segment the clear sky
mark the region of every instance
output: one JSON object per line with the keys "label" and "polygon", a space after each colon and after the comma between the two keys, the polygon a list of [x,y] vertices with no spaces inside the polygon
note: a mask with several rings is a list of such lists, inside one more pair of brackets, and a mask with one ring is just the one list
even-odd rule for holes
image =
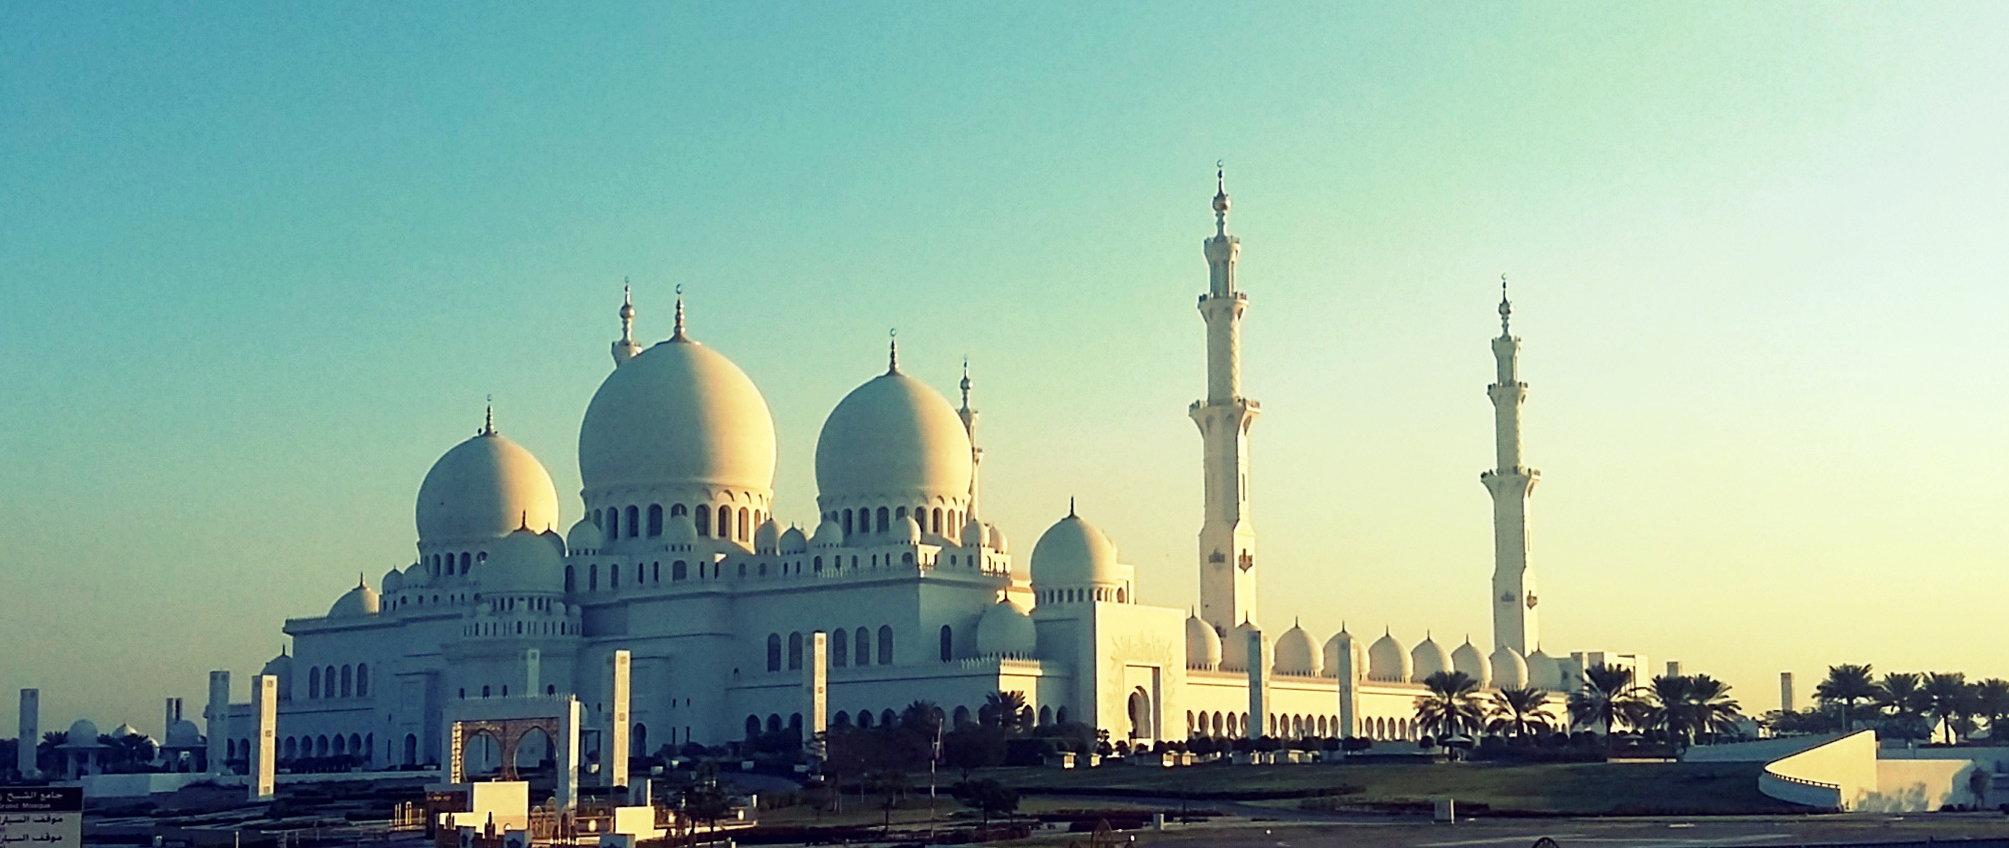
{"label": "clear sky", "polygon": [[1776,708],[1778,670],[1812,681],[1831,662],[2009,677],[1999,640],[2009,513],[2009,332],[2008,6],[1997,3],[1079,4],[48,4],[0,0],[0,600],[0,734],[12,734],[15,687],[42,687],[45,729],[82,715],[157,732],[162,695],[200,702],[209,668],[249,675],[280,649],[283,618],[319,614],[346,588],[413,560],[412,498],[432,460],[475,431],[492,392],[499,426],[551,469],[567,523],[578,517],[577,422],[609,363],[622,278],[633,278],[644,339],[668,335],[673,285],[685,286],[694,336],[733,358],[766,393],[779,435],[778,517],[812,523],[814,435],[835,401],[883,368],[886,329],[898,326],[905,369],[949,393],[968,354],[984,416],[986,507],[1022,556],[1073,495],[1136,567],[1145,603],[1195,603],[1200,441],[1184,410],[1203,390],[1200,293],[1215,159],[1226,158],[1244,259],[1246,392],[1264,404],[1251,449],[1267,626],[1486,640],[1491,508],[1477,473],[1491,464],[1490,349],[1499,273],[1511,274],[1525,352],[1527,460],[1545,473],[1531,508],[1547,650],[1632,650],[1728,679],[1751,711]]}

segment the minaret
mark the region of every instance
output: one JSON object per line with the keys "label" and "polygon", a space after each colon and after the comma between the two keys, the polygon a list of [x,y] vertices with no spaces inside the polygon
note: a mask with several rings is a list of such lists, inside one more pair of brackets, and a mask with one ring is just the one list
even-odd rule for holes
{"label": "minaret", "polygon": [[[621,338],[611,344],[611,353],[618,368],[641,352],[641,347],[632,339],[632,328],[635,311],[631,301],[631,290],[624,279],[624,302],[619,311],[622,328]],[[679,310],[681,308],[679,297]]]}
{"label": "minaret", "polygon": [[1236,289],[1234,275],[1239,252],[1239,239],[1225,232],[1225,222],[1231,203],[1224,186],[1224,173],[1217,172],[1217,193],[1212,203],[1217,222],[1217,233],[1203,242],[1210,273],[1209,289],[1199,298],[1198,308],[1206,324],[1208,378],[1206,399],[1194,403],[1188,410],[1203,436],[1204,516],[1199,538],[1201,617],[1226,638],[1242,621],[1256,622],[1255,532],[1249,513],[1247,482],[1249,428],[1261,409],[1256,402],[1242,396],[1239,375],[1239,325],[1247,304],[1246,295]]}
{"label": "minaret", "polygon": [[972,517],[978,516],[979,474],[983,453],[981,448],[977,447],[976,432],[979,413],[970,404],[970,395],[973,384],[969,374],[969,363],[966,357],[963,363],[963,374],[960,383],[962,407],[957,410],[958,415],[964,425],[972,447],[972,470],[969,494],[968,514]]}
{"label": "minaret", "polygon": [[1528,386],[1518,380],[1517,359],[1521,340],[1511,334],[1509,324],[1511,309],[1507,296],[1506,279],[1502,274],[1502,300],[1498,308],[1503,333],[1491,343],[1497,366],[1497,381],[1487,388],[1496,413],[1496,468],[1480,475],[1494,501],[1495,567],[1492,585],[1492,601],[1495,649],[1504,645],[1524,655],[1539,643],[1536,584],[1529,560],[1527,501],[1532,488],[1540,479],[1539,471],[1522,466],[1520,412]]}

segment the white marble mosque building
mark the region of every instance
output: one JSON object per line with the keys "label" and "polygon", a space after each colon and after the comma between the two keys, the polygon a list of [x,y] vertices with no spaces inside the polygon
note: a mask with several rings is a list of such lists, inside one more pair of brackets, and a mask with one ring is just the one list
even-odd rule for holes
{"label": "white marble mosque building", "polygon": [[[1218,231],[1203,242],[1210,280],[1198,303],[1208,334],[1207,396],[1189,410],[1202,434],[1205,512],[1199,538],[1199,612],[1138,604],[1134,573],[1113,542],[1073,510],[1044,531],[1023,562],[980,510],[978,419],[965,375],[960,406],[900,370],[897,355],[831,410],[815,446],[818,518],[807,534],[770,514],[777,439],[761,392],[727,356],[690,336],[679,298],[672,337],[646,348],[633,339],[634,308],[624,302],[612,369],[585,410],[578,443],[584,515],[561,534],[559,499],[543,463],[489,424],[445,453],[424,477],[416,503],[418,561],[344,593],[324,614],[286,621],[293,648],[265,666],[278,680],[277,759],[352,754],[382,768],[441,762],[443,715],[455,700],[576,695],[591,726],[604,726],[610,657],[622,648],[632,653],[632,746],[638,754],[692,741],[714,745],[803,722],[805,642],[818,630],[828,637],[828,721],[877,726],[919,698],[963,719],[999,690],[1020,690],[1042,721],[1083,721],[1121,739],[1183,739],[1192,734],[1415,738],[1414,701],[1431,672],[1458,669],[1492,687],[1576,688],[1586,662],[1618,662],[1617,655],[1550,656],[1539,649],[1524,507],[1537,473],[1521,465],[1519,411],[1525,396],[1503,294],[1495,385],[1497,464],[1482,476],[1496,502],[1493,644],[1404,643],[1392,634],[1334,634],[1322,641],[1301,627],[1266,629],[1255,605],[1260,569],[1248,500],[1250,427],[1261,408],[1240,393],[1239,324],[1249,301],[1236,282],[1239,239],[1226,231],[1229,198],[1223,188],[1213,199]],[[250,736],[249,705],[232,705],[227,756],[241,756]]]}

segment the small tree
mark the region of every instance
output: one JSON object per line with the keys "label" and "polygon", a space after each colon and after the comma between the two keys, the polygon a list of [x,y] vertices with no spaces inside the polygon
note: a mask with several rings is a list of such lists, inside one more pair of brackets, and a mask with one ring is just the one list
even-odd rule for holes
{"label": "small tree", "polygon": [[991,778],[960,784],[957,797],[966,804],[979,810],[985,831],[991,818],[998,815],[1012,815],[1020,801],[1017,791]]}

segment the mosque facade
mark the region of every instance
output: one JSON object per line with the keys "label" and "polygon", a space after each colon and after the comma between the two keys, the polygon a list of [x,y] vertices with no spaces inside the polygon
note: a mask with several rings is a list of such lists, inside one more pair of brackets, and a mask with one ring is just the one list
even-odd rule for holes
{"label": "mosque facade", "polygon": [[[1213,200],[1217,231],[1202,244],[1210,278],[1197,303],[1206,328],[1207,394],[1188,410],[1201,435],[1204,507],[1198,542],[1201,602],[1195,613],[1138,603],[1135,572],[1105,535],[1072,511],[1045,530],[1021,562],[1003,530],[982,517],[977,417],[966,372],[958,405],[900,369],[895,346],[884,371],[857,387],[828,414],[815,447],[818,519],[808,533],[771,515],[777,439],[764,397],[726,355],[691,338],[679,298],[672,336],[647,348],[634,340],[634,307],[623,301],[613,367],[586,408],[577,443],[584,515],[561,534],[559,498],[542,462],[489,424],[445,453],[426,474],[416,499],[417,561],[344,593],[324,615],[287,620],[291,646],[261,672],[278,677],[277,759],[351,754],[378,768],[441,763],[443,718],[456,700],[576,697],[590,725],[611,727],[607,669],[619,649],[631,655],[631,752],[693,742],[714,745],[806,723],[805,662],[814,662],[813,634],[827,634],[827,722],[865,726],[889,723],[910,701],[931,700],[955,719],[971,718],[992,692],[1020,691],[1041,723],[1079,721],[1131,740],[1226,736],[1417,738],[1413,704],[1429,674],[1457,669],[1493,688],[1575,689],[1587,657],[1551,657],[1539,649],[1525,507],[1536,473],[1520,465],[1518,350],[1503,292],[1496,385],[1497,467],[1481,476],[1496,501],[1493,644],[1404,643],[1386,631],[1369,643],[1344,630],[1321,641],[1299,626],[1265,632],[1255,604],[1260,568],[1249,498],[1249,434],[1261,407],[1240,392],[1240,322],[1250,302],[1235,278],[1241,242],[1227,231],[1230,198],[1222,187]],[[232,737],[250,734],[244,705],[233,706]]]}

